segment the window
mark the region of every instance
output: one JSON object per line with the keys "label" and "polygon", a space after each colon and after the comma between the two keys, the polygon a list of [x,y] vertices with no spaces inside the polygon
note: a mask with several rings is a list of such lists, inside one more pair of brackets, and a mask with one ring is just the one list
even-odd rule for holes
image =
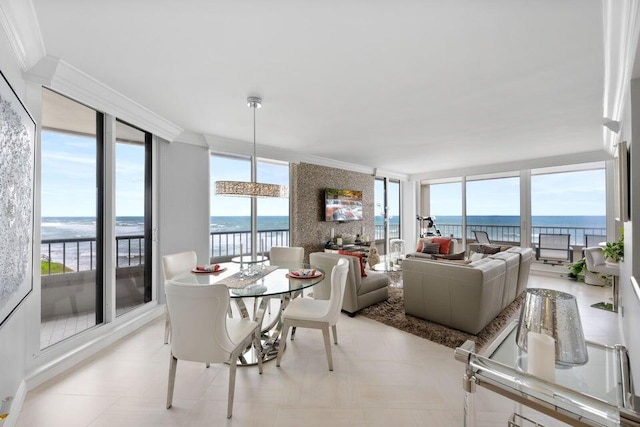
{"label": "window", "polygon": [[[386,240],[394,238],[400,238],[400,229],[401,225],[400,220],[400,182],[396,180],[391,180],[387,178],[376,178],[374,184],[375,222],[375,240]],[[388,222],[388,232],[385,226],[385,215],[387,216]]]}
{"label": "window", "polygon": [[[239,197],[219,196],[215,195],[215,182],[220,180],[251,181],[251,159],[247,157],[212,154],[210,163],[211,173],[211,188],[212,193],[210,201],[211,223],[210,227],[211,239],[211,257],[218,261],[225,261],[240,253],[240,243],[243,243],[243,252],[248,253],[251,249],[251,199],[247,197]],[[257,198],[257,252],[261,251],[260,247],[263,243],[265,252],[273,246],[289,246],[289,198]],[[257,181],[261,182],[285,185],[289,185],[289,164],[260,158],[257,162]]]}
{"label": "window", "polygon": [[96,188],[102,189],[102,130],[103,116],[98,112],[47,89],[43,89],[41,148],[41,227],[42,231],[41,258],[42,291],[41,296],[41,348],[45,348],[62,340],[103,322],[102,217],[102,195]]}
{"label": "window", "polygon": [[606,192],[605,171],[602,164],[596,169],[577,170],[561,172],[556,172],[552,170],[540,170],[532,171],[531,186],[532,232],[532,242],[537,243],[539,233],[562,234],[570,234],[570,244],[575,245],[584,245],[585,235],[606,235]]}
{"label": "window", "polygon": [[469,178],[466,189],[467,225],[467,238],[473,238],[473,230],[486,231],[491,241],[516,243],[520,241],[520,191],[519,177],[492,178],[484,179],[480,177]]}
{"label": "window", "polygon": [[[429,187],[429,210],[422,216],[430,216],[434,219],[436,228],[444,236],[452,236],[458,239],[462,238],[462,187],[461,182],[449,182],[451,183],[431,184]],[[429,230],[424,231],[425,235]]]}
{"label": "window", "polygon": [[116,125],[115,175],[116,249],[116,314],[120,315],[151,300],[151,263],[144,260],[151,260],[151,239],[145,237],[150,235],[151,221],[151,164],[151,134],[117,120]]}

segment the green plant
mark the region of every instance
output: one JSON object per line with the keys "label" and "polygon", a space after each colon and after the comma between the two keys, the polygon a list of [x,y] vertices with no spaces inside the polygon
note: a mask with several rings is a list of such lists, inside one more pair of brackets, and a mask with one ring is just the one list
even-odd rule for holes
{"label": "green plant", "polygon": [[605,247],[603,250],[603,256],[607,259],[611,260],[611,261],[616,263],[624,259],[624,232],[621,228],[621,235],[620,239],[616,242],[607,242]]}
{"label": "green plant", "polygon": [[580,275],[583,275],[586,270],[586,260],[583,258],[573,263],[567,265],[570,277],[575,278],[576,278]]}
{"label": "green plant", "polygon": [[[51,262],[49,267],[49,260],[41,260],[41,275],[55,274],[59,274],[65,272],[70,272],[74,270],[60,263],[56,262]],[[49,270],[50,267],[50,272]]]}

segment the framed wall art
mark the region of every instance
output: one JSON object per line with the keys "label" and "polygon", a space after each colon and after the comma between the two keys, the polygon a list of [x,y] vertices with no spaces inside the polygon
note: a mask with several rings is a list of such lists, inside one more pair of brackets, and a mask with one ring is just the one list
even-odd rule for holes
{"label": "framed wall art", "polygon": [[31,291],[33,287],[32,271],[33,267],[34,182],[34,151],[36,131],[35,122],[1,71],[0,74],[0,246],[0,328]]}

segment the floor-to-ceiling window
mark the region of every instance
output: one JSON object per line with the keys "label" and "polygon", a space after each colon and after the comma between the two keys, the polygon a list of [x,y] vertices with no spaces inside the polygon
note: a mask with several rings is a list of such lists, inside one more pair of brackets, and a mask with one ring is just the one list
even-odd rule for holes
{"label": "floor-to-ceiling window", "polygon": [[151,246],[150,232],[151,220],[151,134],[117,120],[116,127],[115,168],[116,262],[116,314],[120,315],[151,300],[151,264],[145,260],[150,260]]}
{"label": "floor-to-ceiling window", "polygon": [[390,239],[395,238],[400,238],[401,230],[401,224],[400,219],[401,215],[400,208],[401,203],[400,196],[400,182],[397,180],[393,180],[386,178],[376,178],[374,182],[375,223],[375,239],[379,241],[381,240],[386,242]]}
{"label": "floor-to-ceiling window", "polygon": [[[429,203],[428,212],[422,214],[423,217],[431,217],[434,222],[434,228],[444,236],[452,236],[458,239],[462,238],[463,234],[462,229],[462,185],[460,181],[455,182],[433,183],[429,185]],[[424,229],[420,234],[434,233],[433,229],[427,229],[428,223],[424,220],[421,221]]]}
{"label": "floor-to-ceiling window", "polygon": [[41,145],[41,215],[42,242],[41,247],[41,348],[47,347],[102,322],[103,318],[102,221],[102,132],[103,115],[94,110],[47,89],[43,89]]}
{"label": "floor-to-ceiling window", "polygon": [[486,231],[491,241],[515,243],[520,243],[520,180],[518,176],[504,177],[476,176],[467,178],[466,189],[466,209],[467,223],[466,238],[474,239],[473,230]]}
{"label": "floor-to-ceiling window", "polygon": [[[282,198],[257,198],[257,208],[258,244],[263,246],[265,253],[273,246],[289,246],[289,197]],[[257,181],[260,182],[289,186],[289,163],[258,159],[257,166]]]}
{"label": "floor-to-ceiling window", "polygon": [[537,243],[539,233],[558,234],[570,234],[570,244],[582,246],[585,242],[585,235],[597,235],[606,236],[606,185],[604,164],[575,165],[570,167],[539,169],[532,171],[531,182],[532,243]]}
{"label": "floor-to-ceiling window", "polygon": [[[211,257],[221,261],[228,259],[240,253],[240,242],[244,253],[249,253],[251,249],[251,199],[247,197],[239,197],[221,196],[215,194],[215,182],[220,180],[235,181],[251,181],[251,161],[250,157],[212,154],[210,162],[210,170],[212,194],[210,200],[211,223],[210,227]],[[273,246],[289,246],[289,197],[285,198],[257,198],[257,245],[256,252],[267,251]],[[289,186],[289,164],[265,159],[258,159],[256,164],[257,170],[257,181],[262,182]]]}

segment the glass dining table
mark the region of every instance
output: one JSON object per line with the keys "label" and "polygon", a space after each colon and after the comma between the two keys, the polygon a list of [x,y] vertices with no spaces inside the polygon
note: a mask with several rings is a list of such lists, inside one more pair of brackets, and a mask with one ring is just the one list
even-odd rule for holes
{"label": "glass dining table", "polygon": [[[240,358],[240,366],[255,365],[259,356],[264,362],[276,358],[282,327],[281,315],[291,299],[302,294],[303,290],[321,283],[325,277],[324,272],[308,264],[296,263],[278,266],[272,265],[257,269],[258,273],[252,276],[245,276],[240,270],[240,265],[235,263],[223,263],[221,272],[185,272],[177,275],[169,282],[180,285],[201,285],[224,284],[229,288],[229,295],[237,307],[237,311],[241,317],[254,320],[261,324],[261,343],[262,347],[259,355],[251,345]],[[280,300],[279,310],[271,316],[265,316],[269,302],[276,298]],[[295,277],[294,273],[302,269],[313,269],[317,273],[311,277],[305,278]],[[251,300],[253,307],[251,311],[247,308],[246,300]],[[235,312],[230,308],[230,316]]]}

